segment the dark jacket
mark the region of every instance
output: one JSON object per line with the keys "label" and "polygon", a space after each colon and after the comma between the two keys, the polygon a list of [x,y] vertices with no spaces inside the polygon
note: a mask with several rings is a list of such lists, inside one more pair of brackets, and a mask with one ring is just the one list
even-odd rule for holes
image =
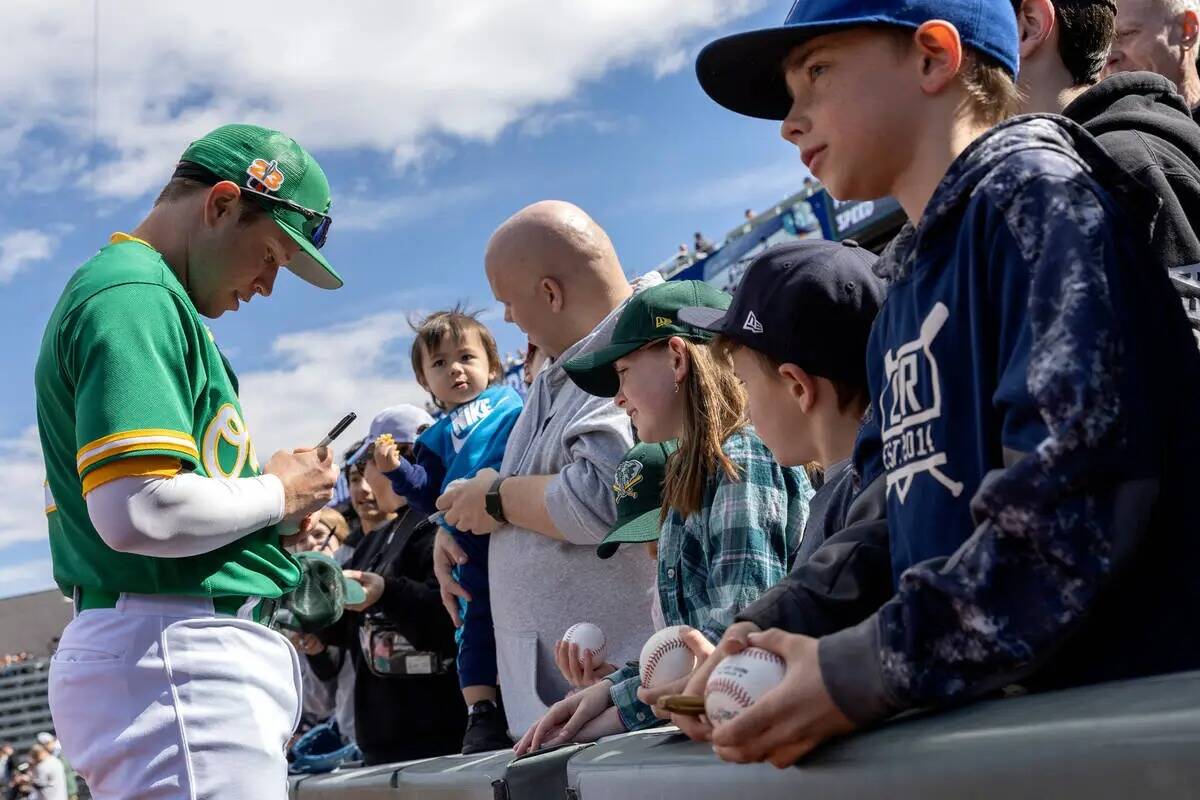
{"label": "dark jacket", "polygon": [[1200,356],[1164,269],[1145,269],[1157,199],[1127,174],[1078,126],[1060,117],[1026,116],[1000,125],[975,141],[949,168],[917,226],[906,226],[876,266],[892,283],[868,344],[869,383],[875,413],[860,439],[856,462],[866,484],[884,479],[894,596],[861,624],[820,639],[819,659],[829,691],[843,712],[863,723],[912,707],[957,702],[1018,682],[1038,689],[1200,667],[1200,583],[1193,574],[1200,552],[1189,501],[1200,478],[1200,427],[1176,411],[1200,407]]}
{"label": "dark jacket", "polygon": [[762,629],[777,628],[814,637],[824,636],[857,624],[868,617],[893,595],[883,477],[864,489],[856,492],[858,476],[849,464],[830,472],[829,479],[810,500],[810,515],[795,566],[790,573],[737,615],[737,620],[752,622]]}
{"label": "dark jacket", "polygon": [[1174,85],[1164,77],[1151,72],[1128,72],[1107,78],[1081,95],[1063,110],[1063,115],[1083,126],[1124,170],[1152,190],[1161,199],[1162,205],[1153,227],[1152,244],[1145,260],[1192,275],[1200,268],[1200,129]]}
{"label": "dark jacket", "polygon": [[[364,614],[347,611],[336,625],[320,633],[323,642],[344,647],[355,663],[355,739],[368,764],[387,763],[459,752],[466,725],[466,712],[455,672],[427,677],[380,677],[371,672],[363,656],[358,634]],[[442,604],[438,584],[433,573],[432,551],[436,527],[414,510],[366,536],[344,568],[376,572],[384,578],[385,590],[373,613],[382,612],[418,651],[435,651],[451,661],[455,655],[454,629]],[[337,665],[320,655],[308,658],[315,672],[323,681],[336,677]]]}

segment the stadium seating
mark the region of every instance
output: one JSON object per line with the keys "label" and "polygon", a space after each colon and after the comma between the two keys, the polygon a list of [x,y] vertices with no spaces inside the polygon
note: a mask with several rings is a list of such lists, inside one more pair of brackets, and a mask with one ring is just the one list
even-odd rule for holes
{"label": "stadium seating", "polygon": [[19,751],[26,749],[33,744],[37,733],[54,730],[47,696],[49,659],[39,659],[7,667],[0,674],[0,742],[11,743]]}

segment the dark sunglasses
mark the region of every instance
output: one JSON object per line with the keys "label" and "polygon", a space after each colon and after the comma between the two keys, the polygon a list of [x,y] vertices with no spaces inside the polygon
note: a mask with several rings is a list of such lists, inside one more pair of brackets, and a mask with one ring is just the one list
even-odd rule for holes
{"label": "dark sunglasses", "polygon": [[[248,185],[240,187],[242,192],[252,195],[257,201],[273,203],[304,217],[303,232],[307,240],[320,250],[326,242],[332,223],[332,218],[327,214],[310,209],[284,198],[277,197]],[[251,178],[247,184],[262,185],[256,180]]]}

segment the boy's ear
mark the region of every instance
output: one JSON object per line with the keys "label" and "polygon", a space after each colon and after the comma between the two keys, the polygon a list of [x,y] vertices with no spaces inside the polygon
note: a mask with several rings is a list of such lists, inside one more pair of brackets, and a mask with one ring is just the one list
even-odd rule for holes
{"label": "boy's ear", "polygon": [[923,23],[914,34],[914,42],[921,59],[921,88],[928,95],[937,95],[951,84],[962,68],[964,51],[959,33],[953,24],[940,20],[933,20]]}
{"label": "boy's ear", "polygon": [[1017,19],[1019,35],[1019,54],[1022,61],[1030,57],[1050,36],[1056,21],[1055,9],[1051,0],[1022,0],[1017,13]]}
{"label": "boy's ear", "polygon": [[778,366],[778,373],[785,383],[790,399],[797,404],[802,412],[806,414],[810,413],[817,401],[817,382],[804,369],[793,363],[786,363]]}

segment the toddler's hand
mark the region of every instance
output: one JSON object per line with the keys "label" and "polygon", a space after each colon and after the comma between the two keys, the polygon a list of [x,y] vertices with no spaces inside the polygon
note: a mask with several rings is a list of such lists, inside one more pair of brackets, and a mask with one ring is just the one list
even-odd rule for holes
{"label": "toddler's hand", "polygon": [[390,434],[382,434],[376,441],[374,455],[375,465],[381,472],[386,473],[396,470],[401,465],[401,458],[398,447]]}

